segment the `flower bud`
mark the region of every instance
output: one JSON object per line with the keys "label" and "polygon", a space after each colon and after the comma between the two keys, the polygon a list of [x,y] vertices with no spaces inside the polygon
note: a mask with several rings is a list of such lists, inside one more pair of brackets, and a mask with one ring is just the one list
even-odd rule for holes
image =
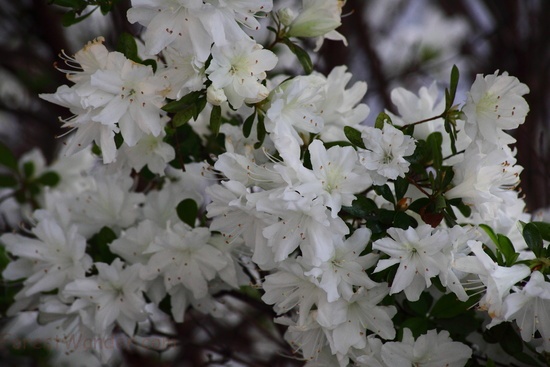
{"label": "flower bud", "polygon": [[223,102],[227,101],[227,98],[223,89],[219,89],[215,88],[212,84],[207,88],[207,92],[206,96],[207,100],[211,105],[218,106],[222,104]]}
{"label": "flower bud", "polygon": [[323,36],[341,25],[341,18],[340,20],[342,2],[338,0],[323,0],[311,1],[303,0],[303,10],[294,20],[290,26],[290,29],[287,35],[294,37],[318,37]]}
{"label": "flower bud", "polygon": [[295,18],[296,18],[296,14],[289,8],[283,8],[278,11],[277,14],[280,21],[284,26],[290,26]]}

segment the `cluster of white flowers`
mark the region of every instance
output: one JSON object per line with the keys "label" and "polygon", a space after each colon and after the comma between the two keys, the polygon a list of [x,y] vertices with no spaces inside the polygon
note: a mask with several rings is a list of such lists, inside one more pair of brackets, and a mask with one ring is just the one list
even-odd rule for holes
{"label": "cluster of white flowers", "polygon": [[[473,350],[439,326],[414,333],[397,323],[399,302],[416,303],[424,293],[440,300],[447,292],[463,303],[480,295],[477,309],[487,311],[491,327],[505,321],[517,321],[523,340],[542,339],[541,351],[550,352],[550,324],[546,312],[550,298],[547,263],[532,267],[515,261],[539,258],[523,238],[517,224],[529,221],[518,193],[520,167],[516,165],[513,137],[506,132],[522,124],[529,109],[523,97],[529,88],[505,73],[477,77],[462,109],[440,102],[436,83],[416,94],[399,87],[391,93],[399,115],[385,114],[375,127],[361,125],[371,110],[361,102],[368,87],[363,81],[347,87],[352,77],[344,65],[333,69],[328,76],[315,72],[302,76],[267,78],[278,62],[276,54],[250,37],[261,26],[257,19],[273,11],[277,40],[296,48],[297,37],[344,40],[339,33],[342,0],[302,1],[302,8],[273,9],[272,0],[133,0],[127,20],[144,25],[144,63],[107,49],[102,38],[92,41],[73,57],[65,57],[72,86],[60,86],[56,93],[40,95],[44,99],[70,109],[73,117],[63,120],[63,126],[76,130],[58,162],[49,168],[60,175],[60,183],[37,194],[31,230],[23,234],[7,233],[0,240],[12,259],[1,275],[8,281],[23,281],[8,314],[19,319],[27,314],[56,327],[63,339],[79,334],[103,339],[120,332],[133,339],[160,317],[163,300],[169,300],[172,321],[183,322],[189,307],[216,317],[228,312],[218,294],[249,285],[261,290],[261,300],[274,308],[278,323],[288,326],[285,338],[309,366],[464,366]],[[184,157],[177,130],[193,117],[193,133],[207,153],[201,157]],[[114,349],[90,349],[96,363],[112,363],[117,356]],[[208,138],[219,131],[225,138],[223,153],[210,156]],[[182,123],[175,122],[184,110],[204,104]],[[78,150],[81,164],[70,163]],[[44,167],[39,158],[34,158],[34,167]],[[66,353],[82,358],[82,350]],[[216,114],[224,124],[216,129]],[[93,159],[91,146],[102,161]]]}

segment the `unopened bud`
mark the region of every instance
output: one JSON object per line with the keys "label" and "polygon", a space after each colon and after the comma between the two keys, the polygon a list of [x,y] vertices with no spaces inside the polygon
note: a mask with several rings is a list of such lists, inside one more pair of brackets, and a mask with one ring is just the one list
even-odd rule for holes
{"label": "unopened bud", "polygon": [[227,98],[223,90],[224,89],[219,89],[215,88],[212,84],[207,89],[206,98],[209,103],[215,106],[220,106],[223,102],[227,101]]}

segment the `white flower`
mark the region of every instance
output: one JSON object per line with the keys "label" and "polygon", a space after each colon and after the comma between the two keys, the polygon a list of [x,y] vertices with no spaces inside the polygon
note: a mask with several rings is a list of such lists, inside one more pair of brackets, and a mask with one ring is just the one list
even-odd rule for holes
{"label": "white flower", "polygon": [[290,188],[283,191],[276,191],[258,203],[257,209],[277,215],[281,218],[279,221],[264,228],[263,234],[268,240],[268,245],[272,248],[275,261],[283,261],[299,246],[305,259],[309,264],[316,265],[331,258],[334,252],[334,237],[341,237],[348,233],[349,229],[341,218],[332,218],[321,201],[317,199],[317,195],[309,192],[303,194]]}
{"label": "white flower", "polygon": [[370,177],[359,163],[356,151],[351,147],[342,147],[336,146],[326,149],[320,140],[314,140],[308,147],[311,158],[312,169],[315,176],[320,182],[324,191],[321,196],[325,198],[325,205],[331,208],[332,217],[336,218],[342,206],[350,206],[355,198],[355,194],[366,190],[372,183]]}
{"label": "white flower", "polygon": [[0,237],[0,242],[5,245],[7,252],[20,258],[8,264],[2,275],[6,280],[16,280],[27,278],[24,282],[24,288],[20,291],[21,296],[29,297],[39,292],[51,291],[62,287],[75,279],[84,278],[92,263],[91,257],[86,252],[86,239],[77,232],[77,227],[73,225],[68,228],[64,228],[51,216],[44,216],[31,232],[38,238],[34,239],[15,234],[7,233]]}
{"label": "white flower", "polygon": [[310,311],[312,307],[325,297],[325,292],[319,288],[315,278],[304,274],[304,269],[297,261],[288,260],[282,263],[277,271],[265,277],[262,286],[265,292],[261,300],[268,304],[273,304],[275,311],[279,314],[285,313],[297,307],[298,309],[298,326],[305,325]]}
{"label": "white flower", "polygon": [[403,158],[413,154],[415,149],[415,141],[409,136],[404,135],[401,131],[389,124],[384,124],[383,129],[368,127],[362,132],[362,137],[366,150],[361,149],[358,153],[362,164],[367,168],[373,179],[375,184],[380,185],[384,184],[389,179],[395,179],[398,177],[403,177],[408,170],[410,163]]}
{"label": "white flower", "polygon": [[266,87],[260,83],[266,76],[266,71],[273,69],[277,63],[277,58],[273,52],[263,49],[261,45],[249,40],[244,40],[228,45],[220,46],[214,45],[212,49],[212,60],[206,72],[214,87],[223,90],[233,108],[239,108],[244,102],[255,103],[260,101],[267,97],[269,93]]}
{"label": "white flower", "polygon": [[128,227],[134,224],[139,214],[138,206],[144,202],[144,194],[132,192],[133,180],[123,172],[119,172],[112,174],[106,174],[105,171],[99,170],[96,174],[95,179],[90,181],[90,188],[67,198],[66,206],[70,208],[71,220],[78,225],[79,231],[87,237],[91,236],[105,226],[109,227],[115,230]]}
{"label": "white flower", "polygon": [[168,86],[164,79],[154,75],[152,67],[139,64],[127,59],[124,55],[118,52],[110,52],[106,69],[96,71],[90,78],[90,85],[94,89],[91,94],[83,96],[83,106],[98,109],[99,113],[91,118],[106,125],[118,124],[125,142],[130,146],[135,145],[144,133],[159,136],[164,126],[160,108],[165,104],[165,96]]}
{"label": "white flower", "polygon": [[104,335],[112,330],[115,320],[128,336],[132,336],[137,322],[144,321],[147,317],[145,310],[145,300],[142,293],[143,283],[139,278],[140,263],[127,267],[118,257],[111,265],[103,263],[94,263],[99,275],[83,279],[78,279],[66,286],[63,292],[64,296],[73,296],[82,298],[96,305],[94,331],[97,335]]}
{"label": "white flower", "polygon": [[497,70],[494,74],[485,76],[478,74],[468,94],[468,98],[463,110],[466,116],[466,132],[473,139],[484,140],[496,145],[509,144],[515,142],[514,138],[504,132],[504,130],[514,129],[524,122],[529,109],[528,104],[522,96],[529,92],[529,88],[515,77],[511,77],[505,72],[499,76]]}
{"label": "white flower", "polygon": [[331,303],[322,303],[319,307],[317,321],[324,327],[330,330],[328,337],[333,354],[340,353],[346,355],[351,347],[361,349],[366,346],[366,331],[369,330],[385,339],[394,339],[396,332],[391,318],[398,312],[394,306],[382,306],[378,305],[388,293],[388,285],[384,283],[367,290],[361,287],[348,302],[342,299]]}
{"label": "white flower", "polygon": [[169,162],[175,158],[175,152],[173,147],[169,144],[164,142],[165,132],[162,130],[158,136],[150,135],[145,135],[133,146],[123,143],[118,152],[118,160],[112,165],[117,166],[123,166],[127,165],[139,172],[143,167],[147,166],[150,171],[162,176]]}
{"label": "white flower", "polygon": [[[323,96],[319,91],[325,88],[326,82],[325,78],[314,74],[306,76],[299,76],[284,82],[272,91],[269,97],[269,104],[266,113],[265,127],[267,131],[279,136],[284,135],[289,135],[301,143],[298,133],[318,133],[323,130],[324,120],[321,113],[322,110]],[[280,152],[285,149],[279,149]]]}
{"label": "white flower", "polygon": [[366,104],[360,103],[364,96],[367,90],[367,83],[360,81],[356,82],[347,90],[346,86],[353,76],[347,70],[346,66],[338,66],[333,69],[326,78],[326,84],[324,90],[324,100],[322,107],[321,114],[324,120],[324,126],[320,134],[321,140],[328,142],[333,141],[346,140],[343,130],[344,126],[352,126],[359,130],[364,127],[359,124],[366,119],[371,109]]}
{"label": "white flower", "polygon": [[467,346],[459,342],[454,342],[449,336],[449,332],[444,330],[438,333],[436,330],[429,330],[426,334],[422,335],[415,341],[409,329],[403,329],[403,342],[387,342],[382,347],[382,359],[388,366],[397,367],[409,367],[412,365],[420,367],[463,367],[472,354],[472,350]]}
{"label": "white flower", "polygon": [[327,261],[305,273],[305,275],[312,275],[319,278],[319,287],[327,292],[327,298],[330,303],[341,298],[348,300],[353,296],[354,292],[353,287],[358,287],[362,286],[368,289],[373,287],[377,284],[369,278],[365,271],[376,263],[378,256],[371,253],[366,255],[360,256],[370,239],[371,231],[365,227],[355,230],[354,234],[344,241],[335,243],[335,249],[334,256]]}
{"label": "white flower", "polygon": [[147,27],[144,36],[146,51],[150,54],[156,54],[169,45],[182,50],[192,48],[200,61],[206,61],[210,52],[210,48],[213,43],[220,46],[240,41],[249,37],[240,27],[239,22],[252,29],[259,29],[259,23],[254,19],[255,13],[272,11],[272,0],[250,1],[209,1],[195,0],[132,0],[132,7],[128,12],[128,20],[132,23],[137,22]]}
{"label": "white flower", "polygon": [[518,292],[508,295],[504,301],[506,312],[504,316],[506,320],[516,320],[523,340],[527,342],[531,341],[537,330],[541,335],[545,352],[550,352],[550,316],[548,312],[550,309],[550,284],[547,280],[544,275],[537,271],[534,271],[526,285]]}
{"label": "white flower", "polygon": [[227,260],[221,251],[209,244],[210,232],[207,228],[192,228],[184,223],[180,222],[167,229],[163,235],[158,236],[145,252],[152,255],[147,265],[142,268],[141,273],[142,278],[146,280],[152,280],[157,277],[163,277],[165,286],[168,291],[173,287],[181,284],[186,288],[191,291],[196,299],[204,298],[208,293],[208,281],[213,280],[217,273],[228,265]]}
{"label": "white flower", "polygon": [[404,290],[407,300],[416,301],[424,289],[431,285],[431,278],[438,275],[442,272],[446,272],[450,260],[445,251],[447,247],[451,246],[447,233],[443,231],[432,232],[433,228],[429,225],[420,225],[417,229],[410,227],[406,230],[398,228],[390,228],[387,232],[389,237],[382,238],[373,243],[373,249],[379,250],[389,255],[389,259],[380,260],[374,272],[383,270],[395,264],[400,264],[392,284],[390,294],[394,294]]}
{"label": "white flower", "polygon": [[342,7],[345,1],[339,0],[302,0],[302,9],[298,15],[293,20],[289,27],[288,35],[292,37],[319,37],[320,39],[317,49],[319,48],[323,38],[336,39],[342,40],[346,44],[346,40],[342,35],[335,31],[341,24],[341,15]]}
{"label": "white flower", "polygon": [[516,165],[514,154],[507,146],[498,147],[487,152],[482,151],[480,146],[473,144],[466,149],[463,161],[454,165],[453,170],[455,174],[452,181],[453,187],[445,193],[445,197],[450,199],[460,198],[476,212],[480,214],[483,220],[488,221],[496,217],[498,213],[516,201],[518,194],[514,189],[518,186],[520,181],[519,176],[523,169],[521,166]]}
{"label": "white flower", "polygon": [[530,270],[528,266],[523,264],[517,264],[510,267],[500,266],[490,258],[488,254],[483,250],[483,245],[480,241],[470,240],[468,244],[475,256],[463,257],[455,260],[455,268],[458,270],[479,275],[480,280],[486,288],[486,291],[479,303],[479,309],[488,311],[489,316],[494,320],[486,327],[491,327],[503,321],[505,311],[503,301],[509,294],[512,287],[530,275]]}

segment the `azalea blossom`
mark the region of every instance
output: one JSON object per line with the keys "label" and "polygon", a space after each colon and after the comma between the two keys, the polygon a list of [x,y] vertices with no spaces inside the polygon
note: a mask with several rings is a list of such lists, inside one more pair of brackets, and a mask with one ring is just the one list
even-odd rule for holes
{"label": "azalea blossom", "polygon": [[362,134],[362,138],[366,148],[359,151],[360,161],[368,170],[376,185],[383,185],[389,179],[395,179],[398,177],[403,177],[408,170],[409,162],[405,160],[405,157],[412,155],[415,149],[414,139],[409,136],[404,135],[401,131],[389,124],[384,124],[382,129],[370,127],[365,128]]}
{"label": "azalea blossom", "polygon": [[473,139],[484,140],[493,144],[500,145],[514,143],[515,139],[503,131],[516,128],[523,123],[528,112],[529,108],[523,96],[529,92],[529,88],[514,77],[510,76],[505,72],[499,75],[498,71],[493,74],[485,76],[478,74],[469,92],[467,101],[462,110],[466,116],[466,133]]}
{"label": "azalea blossom", "polygon": [[395,228],[387,229],[388,236],[373,242],[373,249],[379,250],[391,257],[380,260],[374,271],[378,272],[398,263],[399,265],[391,286],[390,295],[404,290],[407,300],[417,301],[423,290],[431,285],[431,278],[437,276],[442,272],[446,272],[450,260],[446,254],[446,248],[451,246],[446,231],[434,231],[430,225],[425,224],[415,228],[410,227],[406,230]]}
{"label": "azalea blossom", "polygon": [[521,291],[513,293],[507,296],[504,302],[506,312],[504,316],[506,320],[515,320],[518,325],[522,339],[527,342],[531,341],[534,337],[537,330],[540,333],[543,344],[543,348],[546,352],[550,351],[550,320],[548,312],[550,305],[550,284],[545,276],[537,270],[530,274],[530,280],[522,287]]}
{"label": "azalea blossom", "polygon": [[406,327],[403,332],[403,338],[402,342],[388,342],[383,345],[381,355],[382,359],[388,366],[397,367],[409,367],[412,365],[420,367],[439,367],[443,366],[454,367],[463,367],[473,352],[469,347],[462,343],[453,341],[450,337],[449,332],[444,330],[438,333],[436,330],[431,330],[414,340],[411,331]]}
{"label": "azalea blossom", "polygon": [[66,296],[80,297],[95,305],[95,313],[94,332],[98,335],[104,335],[112,330],[115,320],[128,336],[132,336],[137,322],[144,321],[147,317],[145,310],[145,300],[142,293],[143,283],[139,277],[140,263],[124,268],[124,263],[119,259],[115,259],[111,265],[103,263],[94,263],[99,275],[82,279],[78,279],[67,285],[63,291]]}
{"label": "azalea blossom", "polygon": [[223,90],[233,108],[239,108],[245,101],[249,103],[256,103],[266,98],[269,93],[266,87],[260,83],[266,76],[266,71],[273,69],[277,63],[277,58],[273,52],[264,49],[261,45],[249,40],[244,40],[239,42],[228,45],[220,46],[214,45],[212,49],[212,60],[206,72],[214,87]]}

